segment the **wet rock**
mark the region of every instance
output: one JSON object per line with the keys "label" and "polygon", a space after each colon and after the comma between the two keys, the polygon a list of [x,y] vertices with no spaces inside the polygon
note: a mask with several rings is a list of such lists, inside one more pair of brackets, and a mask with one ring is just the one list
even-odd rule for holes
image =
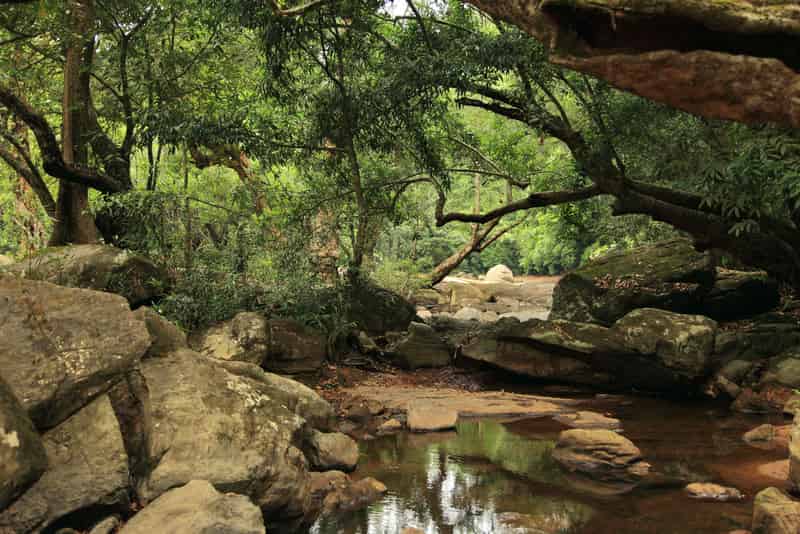
{"label": "wet rock", "polygon": [[626,346],[643,355],[655,357],[661,365],[690,381],[698,380],[708,374],[717,328],[716,321],[697,315],[683,315],[657,309],[644,308],[632,311],[613,325],[612,330],[621,335]]}
{"label": "wet rock", "polygon": [[358,463],[359,451],[356,443],[353,439],[342,433],[324,433],[317,431],[313,431],[307,441],[305,449],[306,455],[314,469],[322,471],[332,470],[353,471]]}
{"label": "wet rock", "polygon": [[686,486],[685,490],[689,497],[694,499],[715,501],[722,502],[739,501],[744,499],[744,495],[736,488],[722,486],[717,484],[709,483],[702,483],[696,482]]}
{"label": "wet rock", "polygon": [[689,240],[677,239],[649,245],[623,252],[611,254],[593,261],[563,277],[555,287],[550,318],[582,322],[593,322],[609,326],[633,310],[640,308],[656,308],[681,313],[698,313],[700,304],[704,296],[711,291],[715,277],[713,261],[709,254],[696,252]]}
{"label": "wet rock", "polygon": [[744,360],[735,359],[727,363],[720,369],[719,374],[735,384],[741,384],[749,373],[753,366],[753,362]]}
{"label": "wet rock", "polygon": [[267,320],[263,315],[253,312],[240,312],[232,319],[212,326],[200,332],[194,333],[189,339],[191,347],[206,356],[223,360],[238,361],[261,365],[267,356],[269,348],[269,338]]}
{"label": "wet rock", "polygon": [[42,530],[68,514],[89,508],[102,506],[122,510],[128,506],[129,479],[127,458],[118,423],[107,396],[102,396],[53,429],[44,434],[43,439],[49,465],[48,469],[37,482],[8,508],[0,514],[0,533],[5,528],[13,532],[26,532]]}
{"label": "wet rock", "polygon": [[404,368],[413,369],[424,367],[441,367],[451,364],[451,350],[434,330],[428,325],[421,323],[410,323],[407,334],[386,350],[393,354],[398,364]]}
{"label": "wet rock", "polygon": [[761,491],[756,495],[754,503],[752,534],[797,534],[800,530],[800,503],[793,500],[779,489],[772,487]]}
{"label": "wet rock", "polygon": [[121,524],[119,517],[115,516],[111,516],[96,524],[89,532],[88,534],[113,534],[117,532]]}
{"label": "wet rock", "polygon": [[592,429],[598,429],[617,430],[621,429],[621,424],[619,419],[608,417],[596,412],[584,411],[579,411],[574,413],[557,415],[554,419],[559,422],[565,425],[573,428]]}
{"label": "wet rock", "polygon": [[366,507],[371,504],[380,500],[387,491],[386,485],[371,477],[367,477],[350,483],[345,487],[329,493],[325,498],[323,504],[323,513],[327,515],[352,512]]}
{"label": "wet rock", "polygon": [[322,511],[324,499],[333,492],[346,488],[351,483],[348,475],[340,471],[327,471],[323,472],[313,472],[309,473],[309,498],[310,500],[308,508],[316,513]]}
{"label": "wet rock", "polygon": [[[244,492],[272,518],[303,516],[307,497],[307,461],[299,449],[301,437],[310,431],[307,421],[298,414],[313,412],[313,407],[325,401],[307,402],[307,388],[289,380],[266,373],[257,367],[240,362],[226,362],[205,357],[190,351],[178,351],[166,357],[143,361],[142,371],[149,388],[152,429],[148,439],[148,463],[153,469],[139,482],[137,490],[141,501],[149,502],[170,489],[196,479],[209,480],[218,490]],[[329,420],[325,414],[316,414],[323,420]]]}
{"label": "wet rock", "polygon": [[496,282],[514,282],[514,275],[512,270],[508,267],[502,264],[498,264],[488,270],[485,276],[485,281]]}
{"label": "wet rock", "polygon": [[0,330],[0,367],[4,379],[13,386],[16,395],[39,430],[54,427],[93,399],[107,391],[138,363],[151,343],[145,324],[133,315],[126,300],[118,295],[83,289],[66,288],[48,283],[21,279],[14,276],[0,274],[0,317],[4,318]]}
{"label": "wet rock", "polygon": [[0,377],[0,482],[0,510],[6,508],[11,502],[39,479],[47,467],[47,459],[43,443],[32,422],[9,386]]}
{"label": "wet rock", "polygon": [[447,430],[455,428],[458,418],[458,412],[454,410],[443,409],[442,407],[431,406],[421,403],[415,403],[408,407],[407,422],[408,428],[413,432],[430,432]]}
{"label": "wet rock", "polygon": [[186,334],[176,325],[172,323],[151,308],[143,306],[138,309],[133,313],[135,317],[144,322],[151,340],[151,343],[144,357],[150,357],[163,355],[174,351],[188,348],[187,339]]}
{"label": "wet rock", "polygon": [[272,319],[268,322],[269,344],[268,354],[262,363],[264,368],[272,372],[287,374],[309,373],[317,371],[325,361],[327,354],[327,341],[325,336],[320,332],[292,320],[286,319]]}
{"label": "wet rock", "polygon": [[128,251],[105,245],[90,244],[59,247],[49,247],[25,260],[6,268],[6,270],[33,280],[40,280],[63,286],[90,289],[118,294],[122,296],[134,307],[148,303],[163,295],[169,286],[169,281],[165,271],[146,258]]}
{"label": "wet rock", "polygon": [[414,306],[400,295],[384,288],[379,287],[371,282],[359,278],[347,285],[346,296],[349,305],[347,309],[347,321],[354,322],[361,329],[371,335],[379,335],[389,331],[401,332],[406,330],[416,315]]}
{"label": "wet rock", "polygon": [[166,492],[133,517],[121,530],[119,534],[152,534],[158,532],[168,532],[172,534],[192,534],[203,533],[228,534],[265,534],[265,529],[261,511],[245,496],[232,493],[221,494],[206,480],[193,480],[183,486]]}
{"label": "wet rock", "polygon": [[793,393],[791,389],[783,386],[767,385],[756,391],[750,388],[744,388],[731,406],[732,410],[744,413],[782,413],[784,406]]}
{"label": "wet rock", "polygon": [[[752,362],[776,356],[787,350],[800,345],[800,323],[789,314],[768,313],[756,317],[732,331],[719,331],[715,341],[714,360],[721,362],[731,362],[737,360],[745,362]],[[749,376],[750,367],[737,376],[728,376],[728,378],[741,385],[743,380]]]}
{"label": "wet rock", "polygon": [[553,459],[569,472],[578,474],[600,482],[628,485],[635,485],[648,474],[650,466],[642,460],[641,452],[630,440],[610,430],[595,430],[573,429],[561,432],[553,453]]}

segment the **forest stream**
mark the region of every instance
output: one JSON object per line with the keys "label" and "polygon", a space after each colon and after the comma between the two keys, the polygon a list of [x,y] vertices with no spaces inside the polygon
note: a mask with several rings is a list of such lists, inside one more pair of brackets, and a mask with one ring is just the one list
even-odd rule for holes
{"label": "forest stream", "polygon": [[560,431],[568,428],[548,418],[507,420],[487,419],[460,421],[455,432],[420,434],[405,432],[361,442],[357,477],[374,476],[390,488],[384,498],[367,509],[346,516],[319,520],[309,531],[314,534],[373,534],[396,533],[409,526],[427,533],[546,533],[607,534],[621,532],[644,534],[718,534],[750,527],[754,493],[767,486],[786,487],[786,447],[758,448],[747,444],[741,436],[753,427],[766,422],[781,424],[782,416],[771,418],[733,413],[719,404],[652,398],[600,395],[584,399],[586,409],[602,412],[622,420],[623,434],[641,448],[644,459],[657,471],[692,481],[709,481],[740,489],[747,497],[741,502],[714,502],[689,499],[682,483],[642,485],[627,494],[599,495],[573,487],[550,456]]}

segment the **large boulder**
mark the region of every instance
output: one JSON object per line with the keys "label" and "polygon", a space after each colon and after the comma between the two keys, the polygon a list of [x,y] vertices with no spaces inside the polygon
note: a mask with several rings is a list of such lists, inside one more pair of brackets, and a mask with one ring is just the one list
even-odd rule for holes
{"label": "large boulder", "polygon": [[151,343],[145,324],[133,315],[126,300],[118,295],[82,289],[67,288],[44,282],[25,280],[12,275],[0,275],[0,373],[13,387],[16,394],[38,428],[43,429],[53,427],[98,396],[107,391],[138,363]]}
{"label": "large boulder", "polygon": [[389,331],[405,331],[416,315],[416,311],[413,305],[401,296],[393,291],[380,287],[369,281],[358,277],[347,285],[345,293],[347,305],[346,316],[349,321],[355,323],[357,327],[371,335],[383,334]]}
{"label": "large boulder", "polygon": [[128,507],[129,478],[128,461],[119,426],[110,402],[107,396],[101,396],[61,424],[44,434],[44,443],[50,467],[38,481],[8,508],[0,514],[0,533],[5,528],[12,532],[29,532],[44,529],[60,519],[70,514],[93,508],[115,509],[121,512]]}
{"label": "large boulder", "polygon": [[485,276],[485,280],[492,282],[514,282],[514,275],[512,270],[507,266],[502,264],[498,264],[488,270]]}
{"label": "large boulder", "polygon": [[192,335],[189,340],[191,347],[206,356],[225,360],[246,362],[258,365],[262,364],[269,350],[269,335],[267,325],[267,320],[262,314],[254,312],[240,312],[231,319],[209,327]]}
{"label": "large boulder", "polygon": [[752,534],[797,534],[800,530],[800,503],[796,502],[777,488],[771,487],[759,492],[754,499]]}
{"label": "large boulder", "polygon": [[168,278],[165,271],[143,256],[107,245],[91,244],[48,248],[6,269],[30,279],[41,280],[65,286],[91,289],[119,294],[126,298],[133,307],[150,302],[164,294],[169,285]]}
{"label": "large boulder", "polygon": [[120,530],[120,534],[152,534],[158,532],[168,532],[172,534],[266,534],[261,511],[245,496],[232,493],[221,494],[206,480],[193,480],[183,486],[166,492],[137,514]]}
{"label": "large boulder", "polygon": [[700,313],[716,320],[732,320],[749,317],[772,310],[780,304],[780,295],[777,281],[771,278],[764,272],[747,272],[718,268],[714,287],[703,300]]}
{"label": "large boulder", "polygon": [[413,369],[424,367],[442,367],[451,363],[452,351],[433,328],[423,323],[412,322],[409,326],[407,334],[386,350],[393,354],[397,363],[404,368]]}
{"label": "large boulder", "polygon": [[696,313],[703,299],[712,289],[715,277],[714,263],[710,254],[696,252],[690,242],[684,239],[675,239],[605,256],[565,275],[555,287],[550,318],[610,325],[636,308],[657,308],[682,313]]}
{"label": "large boulder", "polygon": [[27,413],[5,381],[0,377],[0,510],[5,508],[24,491],[40,478],[47,466],[47,458],[42,441]]}
{"label": "large boulder", "polygon": [[554,460],[567,471],[602,483],[619,484],[623,487],[631,487],[639,483],[649,472],[650,465],[642,460],[641,451],[628,439],[611,430],[572,429],[561,432],[552,455]]}
{"label": "large boulder", "polygon": [[293,409],[289,401],[293,395],[279,387],[282,382],[259,378],[270,376],[257,367],[239,362],[221,362],[187,351],[177,351],[165,357],[145,360],[141,366],[148,386],[152,429],[148,439],[149,463],[153,468],[138,485],[139,498],[147,503],[170,489],[198,478],[208,480],[219,490],[245,493],[270,517],[298,517],[303,515],[308,497],[307,478],[308,463],[300,449],[311,428],[297,412],[310,405],[295,398]]}
{"label": "large boulder", "polygon": [[645,308],[632,311],[615,323],[611,329],[621,336],[625,345],[643,356],[655,358],[659,364],[689,382],[694,382],[706,376],[709,372],[717,329],[717,323],[709,318],[697,315],[686,315],[650,308]]}
{"label": "large boulder", "polygon": [[731,361],[738,360],[749,362],[766,359],[776,356],[789,349],[800,345],[800,324],[793,315],[780,313],[765,313],[743,324],[737,325],[736,329],[718,332],[715,342],[714,359],[721,367]]}
{"label": "large boulder", "polygon": [[305,451],[313,469],[323,471],[332,470],[353,471],[358,463],[359,452],[357,443],[348,436],[338,432],[326,433],[313,430],[306,443]]}
{"label": "large boulder", "polygon": [[326,358],[327,352],[327,340],[324,334],[309,327],[290,319],[271,319],[267,326],[269,342],[269,347],[267,355],[262,364],[264,368],[272,372],[288,374],[293,374],[314,372],[320,369]]}

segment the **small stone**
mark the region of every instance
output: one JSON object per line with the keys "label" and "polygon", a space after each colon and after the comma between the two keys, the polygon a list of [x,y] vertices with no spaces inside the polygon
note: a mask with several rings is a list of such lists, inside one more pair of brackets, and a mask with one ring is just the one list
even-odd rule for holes
{"label": "small stone", "polygon": [[402,430],[403,426],[401,422],[396,419],[390,419],[381,424],[378,428],[378,433],[382,434],[386,434],[396,432]]}
{"label": "small stone", "polygon": [[608,417],[596,412],[584,411],[579,411],[575,413],[557,415],[554,420],[572,428],[599,429],[618,430],[622,428],[619,419]]}
{"label": "small stone", "polygon": [[688,484],[685,489],[689,497],[694,499],[724,502],[737,501],[744,499],[744,495],[736,488],[722,486],[717,484],[709,483],[696,483]]}
{"label": "small stone", "polygon": [[447,430],[455,428],[458,418],[458,412],[437,406],[410,405],[408,410],[407,423],[410,430],[414,432],[427,432]]}
{"label": "small stone", "polygon": [[353,439],[342,433],[325,433],[314,430],[307,442],[306,455],[309,459],[313,468],[322,471],[333,470],[350,471],[354,470],[358,462],[359,452],[357,444]]}

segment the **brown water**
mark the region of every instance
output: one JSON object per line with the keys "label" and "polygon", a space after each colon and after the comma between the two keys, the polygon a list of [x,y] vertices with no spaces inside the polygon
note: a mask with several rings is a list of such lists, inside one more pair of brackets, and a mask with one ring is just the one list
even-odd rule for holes
{"label": "brown water", "polygon": [[689,474],[691,480],[707,480],[740,488],[748,497],[741,503],[699,502],[686,497],[681,488],[639,488],[624,495],[596,496],[574,487],[549,457],[558,434],[564,427],[548,419],[505,422],[488,420],[460,422],[456,432],[418,435],[404,433],[361,443],[361,459],[356,476],[372,476],[384,482],[390,490],[384,499],[364,511],[333,520],[321,520],[310,529],[313,534],[397,534],[405,527],[417,527],[428,534],[553,533],[595,534],[723,534],[738,528],[750,528],[753,494],[766,486],[782,486],[781,481],[758,472],[761,465],[788,458],[785,449],[764,450],[748,446],[740,438],[745,431],[764,422],[783,424],[783,419],[729,414],[723,407],[658,399],[618,397],[591,401],[586,408],[609,413],[623,421],[624,434],[640,447],[646,460],[661,472]]}

